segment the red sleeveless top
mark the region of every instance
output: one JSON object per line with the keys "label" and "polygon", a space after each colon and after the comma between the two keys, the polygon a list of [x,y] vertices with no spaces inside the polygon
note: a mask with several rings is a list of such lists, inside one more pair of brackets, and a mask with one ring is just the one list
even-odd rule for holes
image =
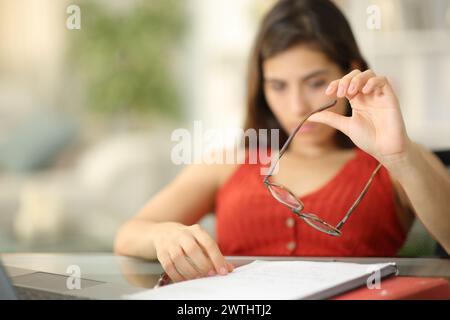
{"label": "red sleeveless top", "polygon": [[[224,255],[285,256],[380,256],[394,256],[401,247],[407,235],[400,226],[396,213],[394,198],[394,189],[387,171],[384,167],[380,169],[365,196],[343,227],[341,237],[331,236],[316,230],[282,204],[275,200],[263,183],[264,176],[260,174],[260,168],[268,167],[260,162],[250,165],[247,152],[246,161],[238,166],[236,170],[217,192],[215,205],[217,242]],[[374,158],[356,147],[356,155],[347,162],[331,180],[317,190],[301,197],[304,206],[303,212],[313,213],[334,226],[341,220],[361,192],[378,163]]]}

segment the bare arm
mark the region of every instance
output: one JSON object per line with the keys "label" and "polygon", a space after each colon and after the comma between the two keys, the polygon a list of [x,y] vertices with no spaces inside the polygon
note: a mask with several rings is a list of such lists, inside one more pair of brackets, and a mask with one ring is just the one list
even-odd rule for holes
{"label": "bare arm", "polygon": [[392,162],[387,168],[392,176],[397,180],[407,195],[412,208],[416,215],[422,222],[429,232],[444,248],[448,252],[450,252],[450,177],[446,169],[437,157],[430,152],[416,144],[410,143],[408,150],[403,158]]}
{"label": "bare arm", "polygon": [[120,229],[116,237],[115,250],[116,254],[134,256],[149,259],[157,259],[171,279],[176,282],[208,275],[220,274],[224,275],[233,270],[233,266],[225,260],[217,244],[202,227],[194,223],[207,213],[213,210],[216,191],[221,183],[220,165],[195,164],[185,168],[175,179],[147,203],[140,212]]}
{"label": "bare arm", "polygon": [[210,165],[201,165],[195,164],[184,168],[178,176],[169,184],[159,192],[138,212],[136,216],[124,225],[118,232],[115,243],[115,252],[119,254],[141,257],[148,259],[156,259],[156,253],[153,242],[156,231],[160,230],[164,223],[177,223],[185,225],[192,225],[207,213],[213,209],[215,192],[218,186],[217,171],[217,167]]}

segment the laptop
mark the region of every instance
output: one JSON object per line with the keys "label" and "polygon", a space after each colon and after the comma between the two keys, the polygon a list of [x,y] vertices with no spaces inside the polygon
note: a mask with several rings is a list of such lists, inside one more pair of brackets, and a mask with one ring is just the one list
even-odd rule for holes
{"label": "laptop", "polygon": [[0,260],[0,300],[97,300],[122,299],[122,296],[140,292],[147,289],[114,283],[111,283],[89,279],[80,278],[80,289],[68,289],[67,284],[68,275],[57,274],[13,267],[5,267]]}

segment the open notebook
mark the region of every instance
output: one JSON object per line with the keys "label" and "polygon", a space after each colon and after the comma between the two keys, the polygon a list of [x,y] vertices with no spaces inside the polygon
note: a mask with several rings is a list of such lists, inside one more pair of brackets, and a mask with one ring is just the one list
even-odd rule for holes
{"label": "open notebook", "polygon": [[363,264],[336,262],[284,261],[267,261],[257,260],[249,264],[237,268],[231,273],[225,276],[220,275],[192,280],[171,284],[132,295],[124,296],[125,299],[155,299],[186,300],[236,300],[319,299],[326,299],[358,287],[376,284],[376,280],[398,272],[395,263],[370,264]]}

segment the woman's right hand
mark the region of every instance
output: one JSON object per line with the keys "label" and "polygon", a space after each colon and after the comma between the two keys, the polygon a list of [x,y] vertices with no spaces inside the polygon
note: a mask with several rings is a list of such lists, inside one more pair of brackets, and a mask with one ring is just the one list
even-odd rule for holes
{"label": "woman's right hand", "polygon": [[180,281],[218,274],[225,275],[233,270],[233,265],[227,262],[221,252],[217,244],[203,228],[197,224],[189,226],[173,222],[165,222],[158,225],[158,231],[154,239],[154,245],[157,254],[157,258],[165,271],[173,282],[178,282]]}

